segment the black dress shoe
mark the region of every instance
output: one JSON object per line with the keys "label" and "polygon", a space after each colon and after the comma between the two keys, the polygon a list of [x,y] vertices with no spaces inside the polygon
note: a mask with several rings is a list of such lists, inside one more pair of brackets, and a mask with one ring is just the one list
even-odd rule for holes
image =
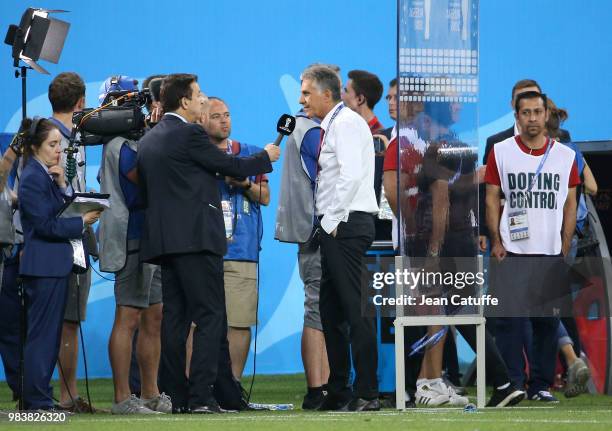
{"label": "black dress shoe", "polygon": [[380,402],[378,398],[372,399],[373,400],[368,400],[361,398],[354,398],[348,403],[346,411],[358,412],[365,411],[379,411],[381,406],[380,407]]}
{"label": "black dress shoe", "polygon": [[210,403],[212,404],[206,404],[199,406],[193,407],[190,409],[192,414],[210,414],[221,413],[221,409],[219,405],[215,403]]}
{"label": "black dress shoe", "polygon": [[344,397],[336,395],[328,394],[324,399],[318,409],[320,411],[346,411],[347,407],[351,400],[352,399],[348,397]]}
{"label": "black dress shoe", "polygon": [[302,410],[319,410],[325,400],[326,395],[321,391],[317,391],[319,392],[307,393],[304,397],[302,405]]}
{"label": "black dress shoe", "polygon": [[203,405],[194,407],[190,409],[191,414],[206,414],[227,413],[237,413],[237,410],[229,410],[221,408],[215,401],[214,403],[205,404]]}

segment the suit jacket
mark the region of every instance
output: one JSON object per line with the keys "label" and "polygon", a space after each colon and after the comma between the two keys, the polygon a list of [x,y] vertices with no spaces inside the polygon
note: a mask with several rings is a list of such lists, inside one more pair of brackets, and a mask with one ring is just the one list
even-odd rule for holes
{"label": "suit jacket", "polygon": [[58,186],[49,176],[41,164],[31,158],[24,168],[19,182],[19,208],[24,237],[24,247],[20,262],[20,274],[25,276],[48,277],[65,277],[71,272],[73,265],[73,250],[68,240],[82,238],[83,222],[82,217],[62,218],[56,216],[65,203],[67,198],[62,194]]}
{"label": "suit jacket", "polygon": [[165,115],[159,123],[140,140],[138,155],[139,188],[145,211],[145,218],[140,247],[141,260],[158,264],[161,257],[172,254],[208,252],[222,256],[227,252],[224,222],[216,176],[217,173],[227,176],[242,177],[271,172],[273,167],[265,150],[249,157],[240,158],[228,155],[209,142],[208,137],[200,125],[188,123],[173,115]]}

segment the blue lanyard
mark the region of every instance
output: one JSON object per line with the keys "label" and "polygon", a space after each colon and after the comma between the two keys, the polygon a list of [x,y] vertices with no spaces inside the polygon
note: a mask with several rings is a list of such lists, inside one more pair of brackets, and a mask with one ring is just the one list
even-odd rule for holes
{"label": "blue lanyard", "polygon": [[434,334],[430,338],[427,334],[411,345],[411,350],[408,356],[410,357],[416,354],[421,352],[425,348],[437,344],[448,331],[448,327],[444,326],[443,328]]}
{"label": "blue lanyard", "polygon": [[[334,120],[345,105],[341,102],[340,104],[333,113],[327,126],[327,130],[329,131]],[[325,147],[325,142],[327,138],[328,133],[325,130],[323,142],[322,141],[319,153],[319,158],[324,145]]]}
{"label": "blue lanyard", "polygon": [[534,185],[537,180],[537,178],[541,171],[547,159],[550,152],[551,146],[552,148],[553,142],[548,137],[546,143],[547,147],[546,151],[540,162],[533,179],[529,185],[528,190],[526,191],[530,192]]}
{"label": "blue lanyard", "polygon": [[333,113],[327,126],[327,132],[324,129],[323,141],[320,145],[317,156],[317,176],[315,182],[315,186],[313,192],[313,218],[316,219],[315,215],[316,213],[316,197],[318,190],[320,175],[319,177],[320,171],[320,166],[318,162],[319,159],[327,138],[328,133],[334,120],[345,105],[341,102]]}

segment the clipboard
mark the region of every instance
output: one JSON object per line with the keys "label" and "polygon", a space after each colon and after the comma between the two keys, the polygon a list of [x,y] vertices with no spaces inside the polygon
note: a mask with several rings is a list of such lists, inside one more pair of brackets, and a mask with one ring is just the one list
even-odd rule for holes
{"label": "clipboard", "polygon": [[79,217],[88,212],[93,211],[101,211],[110,208],[110,201],[109,203],[110,194],[95,193],[91,192],[92,193],[74,193],[72,199],[64,205],[58,213],[59,218]]}

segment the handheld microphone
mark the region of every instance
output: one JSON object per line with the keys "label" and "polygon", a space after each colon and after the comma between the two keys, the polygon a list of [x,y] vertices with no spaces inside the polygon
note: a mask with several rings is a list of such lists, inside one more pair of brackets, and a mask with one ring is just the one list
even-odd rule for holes
{"label": "handheld microphone", "polygon": [[[296,119],[292,116],[287,114],[282,114],[277,123],[277,129],[278,135],[273,144],[274,145],[279,146],[284,136],[290,135],[293,131],[295,127],[296,123]],[[236,180],[240,181],[244,181],[247,177],[236,177]]]}
{"label": "handheld microphone", "polygon": [[292,116],[287,114],[283,114],[279,119],[277,125],[277,129],[278,135],[273,144],[279,146],[284,136],[290,135],[293,131],[295,127],[296,123],[296,119]]}

